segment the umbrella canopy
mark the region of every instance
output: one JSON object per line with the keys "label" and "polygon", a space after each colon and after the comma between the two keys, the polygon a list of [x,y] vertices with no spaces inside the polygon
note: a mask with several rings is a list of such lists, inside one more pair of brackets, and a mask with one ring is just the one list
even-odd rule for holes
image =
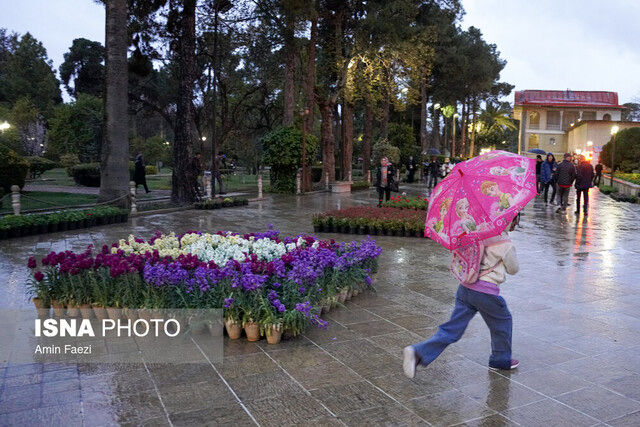
{"label": "umbrella canopy", "polygon": [[545,155],[547,154],[546,151],[538,148],[537,148],[527,151],[530,153]]}
{"label": "umbrella canopy", "polygon": [[447,176],[435,188],[430,199],[425,228],[425,236],[429,237],[451,250],[478,240],[482,240],[501,234],[511,221],[537,193],[536,182],[535,160],[512,153],[496,150],[457,164]]}
{"label": "umbrella canopy", "polygon": [[426,153],[428,155],[439,155],[441,154],[439,150],[435,148],[429,148]]}

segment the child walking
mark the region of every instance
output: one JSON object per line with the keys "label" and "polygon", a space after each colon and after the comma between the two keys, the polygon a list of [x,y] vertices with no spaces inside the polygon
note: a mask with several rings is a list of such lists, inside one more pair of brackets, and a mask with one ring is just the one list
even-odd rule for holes
{"label": "child walking", "polygon": [[[507,239],[507,234],[505,230],[496,243],[485,247],[481,262],[478,280],[472,284],[460,284],[456,293],[455,304],[450,320],[440,325],[437,332],[431,338],[424,342],[405,347],[403,367],[405,375],[410,378],[414,378],[417,365],[428,365],[436,359],[448,345],[457,342],[462,336],[469,322],[479,311],[490,330],[492,351],[489,360],[489,367],[493,369],[509,370],[518,367],[519,361],[511,358],[512,328],[512,318],[505,301],[499,294],[499,285],[505,281],[506,274],[515,275],[519,268],[515,248],[511,241]],[[519,223],[519,213],[507,228],[512,232]]]}

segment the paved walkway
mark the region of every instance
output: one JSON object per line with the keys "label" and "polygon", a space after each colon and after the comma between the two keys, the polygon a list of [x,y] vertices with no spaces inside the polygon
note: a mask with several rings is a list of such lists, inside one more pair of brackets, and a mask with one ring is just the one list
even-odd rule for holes
{"label": "paved walkway", "polygon": [[[521,272],[502,287],[514,319],[514,356],[522,361],[516,372],[497,373],[487,370],[490,336],[479,315],[472,321],[463,339],[449,348],[430,367],[419,370],[414,381],[402,376],[401,353],[402,346],[428,338],[451,311],[456,284],[448,272],[449,254],[427,239],[384,237],[376,239],[384,249],[376,279],[377,293],[358,296],[343,309],[329,313],[329,330],[311,330],[302,337],[271,347],[264,342],[226,341],[223,364],[160,365],[28,365],[0,368],[0,425],[50,424],[79,425],[200,425],[204,424],[265,425],[456,425],[640,425],[640,265],[640,213],[637,205],[619,204],[593,190],[589,218],[558,214],[536,199],[525,212],[522,229],[512,235],[521,260]],[[183,232],[189,229],[263,230],[271,223],[286,234],[311,232],[310,214],[325,209],[373,203],[373,191],[356,193],[353,197],[323,193],[304,197],[276,196],[244,208],[210,211],[187,211],[136,218],[126,224],[0,242],[0,307],[29,306],[25,296],[26,257],[63,249],[80,250],[90,243],[102,245],[132,233],[148,236],[154,230]],[[325,235],[344,241],[354,236]]]}

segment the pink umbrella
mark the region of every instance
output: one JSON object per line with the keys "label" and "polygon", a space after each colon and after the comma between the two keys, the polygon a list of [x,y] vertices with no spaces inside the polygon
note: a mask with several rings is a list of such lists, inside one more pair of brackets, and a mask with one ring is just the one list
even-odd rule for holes
{"label": "pink umbrella", "polygon": [[496,150],[457,164],[447,176],[435,188],[430,199],[425,228],[425,236],[434,240],[451,250],[478,240],[482,240],[501,234],[511,221],[537,193],[536,182],[535,160],[512,153]]}

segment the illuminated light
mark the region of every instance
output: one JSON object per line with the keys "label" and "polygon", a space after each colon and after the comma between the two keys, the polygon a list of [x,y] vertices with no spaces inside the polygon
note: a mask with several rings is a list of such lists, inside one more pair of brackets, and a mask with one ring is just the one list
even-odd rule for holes
{"label": "illuminated light", "polygon": [[575,153],[579,155],[582,153],[582,150],[578,148],[578,149],[575,150]]}
{"label": "illuminated light", "polygon": [[12,126],[6,121],[2,122],[4,123],[0,123],[0,131],[4,131],[10,128]]}
{"label": "illuminated light", "polygon": [[206,141],[207,137],[206,139],[206,136],[202,136],[201,140],[204,141]]}
{"label": "illuminated light", "polygon": [[589,140],[591,141],[587,141],[587,146],[593,146],[593,141]]}
{"label": "illuminated light", "polygon": [[618,132],[619,128],[617,125],[613,125],[615,126],[612,126],[611,131],[611,135],[615,135]]}
{"label": "illuminated light", "polygon": [[570,124],[570,127],[573,127],[574,125],[574,124],[572,121]]}
{"label": "illuminated light", "polygon": [[441,105],[438,103],[437,103],[433,105],[433,109],[435,110],[439,109]]}

